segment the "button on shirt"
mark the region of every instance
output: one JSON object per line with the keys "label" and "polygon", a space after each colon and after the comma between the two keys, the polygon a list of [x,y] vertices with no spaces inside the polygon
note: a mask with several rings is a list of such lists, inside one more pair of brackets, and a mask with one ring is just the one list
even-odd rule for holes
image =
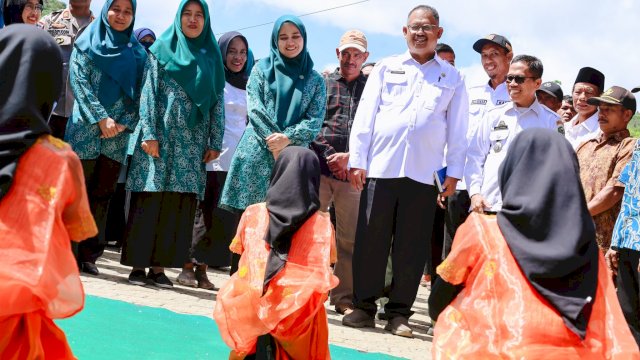
{"label": "button on shirt", "polygon": [[[469,122],[467,134],[467,138],[468,144],[470,144],[478,127],[487,111],[497,106],[502,105],[511,101],[506,84],[506,82],[501,83],[494,90],[491,86],[490,81],[481,85],[475,86],[468,89],[469,99],[470,103],[469,108]],[[457,185],[457,190],[466,190],[466,181],[460,181]]]}
{"label": "button on shirt", "polygon": [[533,128],[546,128],[557,132],[556,122],[560,116],[542,105],[535,99],[531,106],[527,108],[518,108],[512,103],[503,104],[488,111],[482,121],[468,149],[465,176],[468,186],[469,195],[481,194],[486,201],[491,204],[491,208],[484,210],[499,211],[503,205],[498,183],[498,170],[506,155],[510,144],[518,133],[526,129]]}
{"label": "button on shirt", "polygon": [[621,208],[615,224],[610,247],[615,250],[626,249],[640,251],[640,154],[640,142],[636,141],[631,159],[622,171],[617,181],[625,187]]}
{"label": "button on shirt", "polygon": [[226,81],[224,91],[225,113],[225,118],[224,122],[225,126],[221,152],[219,158],[206,164],[207,171],[228,171],[230,166],[231,161],[240,140],[247,125],[247,100],[246,91],[235,87]]}
{"label": "button on shirt", "polygon": [[408,51],[404,54],[387,58],[379,62],[370,74],[355,117],[350,137],[350,168],[366,169],[368,178],[399,178],[406,177],[425,184],[433,184],[433,172],[440,169],[445,159],[445,145],[448,149],[446,157],[448,177],[461,178],[463,174],[467,144],[465,140],[468,121],[468,99],[463,78],[458,70],[437,56],[423,64],[417,63]]}
{"label": "button on shirt", "polygon": [[591,117],[579,124],[574,124],[577,120],[577,115],[571,120],[565,123],[564,124],[564,130],[566,138],[571,144],[575,151],[580,144],[591,139],[595,138],[600,130],[598,120],[598,112],[596,111]]}

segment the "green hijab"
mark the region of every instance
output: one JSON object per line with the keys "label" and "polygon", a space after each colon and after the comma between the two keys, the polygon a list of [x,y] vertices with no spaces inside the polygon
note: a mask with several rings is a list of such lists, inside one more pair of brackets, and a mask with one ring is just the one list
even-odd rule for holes
{"label": "green hijab", "polygon": [[[172,78],[177,82],[196,105],[203,116],[207,118],[210,110],[218,98],[223,92],[225,85],[225,76],[223,62],[219,47],[212,32],[208,4],[203,0],[182,0],[173,24],[160,36],[150,48],[150,52],[155,56],[160,64],[168,74]],[[202,7],[205,19],[202,33],[196,38],[192,39],[188,38],[183,34],[181,24],[181,17],[185,7],[189,2],[196,2]],[[198,121],[197,111],[192,111],[187,123],[192,127],[196,125]]]}
{"label": "green hijab", "polygon": [[108,12],[115,0],[107,0],[103,6],[100,18],[90,23],[85,30],[74,43],[75,49],[87,55],[107,76],[103,76],[97,95],[103,106],[111,106],[122,96],[122,92],[131,99],[135,99],[138,81],[142,75],[147,55],[144,49],[133,35],[133,31],[137,4],[136,0],[130,0],[134,16],[129,27],[123,31],[115,31],[108,23]]}
{"label": "green hijab", "polygon": [[[272,32],[270,56],[259,62],[259,65],[265,74],[272,94],[275,98],[276,110],[277,117],[276,122],[279,127],[283,129],[299,122],[302,102],[302,94],[307,80],[313,69],[313,62],[307,50],[307,37],[306,30],[303,23],[298,17],[291,15],[284,15],[277,19],[274,25]],[[278,48],[278,36],[280,29],[285,22],[289,22],[296,26],[299,30],[304,42],[302,51],[294,58],[283,57]]]}

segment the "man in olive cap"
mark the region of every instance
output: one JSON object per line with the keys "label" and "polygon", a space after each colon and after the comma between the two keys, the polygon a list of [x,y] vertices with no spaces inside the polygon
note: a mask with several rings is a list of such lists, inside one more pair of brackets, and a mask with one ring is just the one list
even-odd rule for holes
{"label": "man in olive cap", "polygon": [[636,140],[630,137],[627,125],[635,113],[636,107],[635,97],[627,90],[617,86],[613,86],[597,97],[593,97],[588,100],[589,105],[598,107],[598,118],[599,128],[596,136],[582,143],[576,150],[577,155],[580,166],[580,176],[586,199],[588,208],[596,226],[596,241],[603,252],[608,251],[610,243],[614,225],[619,212],[625,185],[619,181],[619,177],[624,167],[630,159]]}
{"label": "man in olive cap", "polygon": [[[633,219],[637,217],[637,205],[640,201],[640,183],[636,180],[640,175],[640,168],[638,163],[640,159],[640,146],[636,143],[631,159],[618,178],[619,182],[624,185],[624,195],[622,199],[622,209],[616,221],[610,246],[605,256],[609,268],[616,274],[617,296],[627,323],[636,341],[640,346],[640,291],[640,241],[640,225]],[[640,91],[640,87],[635,87],[632,92]]]}

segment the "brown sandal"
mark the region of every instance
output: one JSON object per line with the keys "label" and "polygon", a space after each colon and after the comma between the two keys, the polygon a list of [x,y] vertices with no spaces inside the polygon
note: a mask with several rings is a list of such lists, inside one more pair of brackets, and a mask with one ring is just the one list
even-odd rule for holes
{"label": "brown sandal", "polygon": [[195,275],[197,282],[197,287],[200,288],[208,290],[215,290],[216,288],[214,284],[209,281],[206,271],[201,270],[197,270],[195,271]]}

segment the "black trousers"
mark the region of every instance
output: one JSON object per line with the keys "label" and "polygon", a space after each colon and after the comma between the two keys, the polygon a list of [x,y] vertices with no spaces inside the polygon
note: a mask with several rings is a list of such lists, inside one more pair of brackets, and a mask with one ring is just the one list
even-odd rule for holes
{"label": "black trousers", "polygon": [[76,260],[80,263],[85,262],[95,263],[98,258],[103,254],[106,243],[105,233],[110,200],[115,192],[118,178],[122,164],[105,156],[101,155],[96,160],[81,160],[84,174],[90,208],[98,229],[98,235],[81,242],[77,246]]}
{"label": "black trousers", "polygon": [[438,206],[436,206],[435,209],[434,220],[432,228],[431,238],[430,242],[431,246],[423,273],[426,275],[431,275],[433,280],[436,275],[436,268],[439,266],[443,259],[444,234],[445,232],[445,215],[446,211]]}
{"label": "black trousers", "polygon": [[236,232],[240,218],[239,214],[229,212],[218,207],[219,199],[227,177],[227,172],[217,171],[207,171],[207,182],[204,200],[199,202],[194,221],[193,236],[193,240],[189,261],[195,260],[196,263],[202,264],[202,263],[215,267],[225,267],[231,265],[231,254],[229,246]]}
{"label": "black trousers", "polygon": [[64,139],[68,118],[61,116],[52,114],[49,120],[49,126],[52,132],[51,135],[60,139]]}
{"label": "black trousers", "polygon": [[445,222],[445,228],[443,252],[443,260],[449,254],[456,231],[466,220],[469,215],[470,199],[468,192],[465,190],[456,191],[453,195],[447,198],[447,210],[444,218]]}
{"label": "black trousers", "polygon": [[625,249],[619,249],[619,256],[618,271],[616,280],[617,284],[617,294],[619,302],[628,325],[639,347],[640,345],[640,274],[638,271],[638,266],[640,259],[640,251]]}
{"label": "black trousers", "polygon": [[437,193],[435,187],[417,182],[409,178],[383,179],[369,178],[361,195],[353,258],[354,306],[365,311],[373,317],[377,309],[375,300],[383,295],[387,258],[391,252],[393,279],[388,295],[389,301],[385,306],[385,312],[391,318],[399,316],[409,317],[413,314],[411,308],[416,298],[422,272],[430,251],[430,238],[433,224]]}

